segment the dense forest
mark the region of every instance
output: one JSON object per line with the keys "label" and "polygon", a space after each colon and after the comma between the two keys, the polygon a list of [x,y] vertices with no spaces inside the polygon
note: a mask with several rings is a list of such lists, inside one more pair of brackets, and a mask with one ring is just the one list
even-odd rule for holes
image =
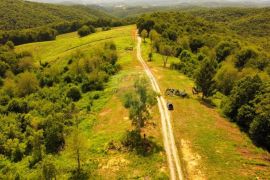
{"label": "dense forest", "polygon": [[93,6],[82,6],[78,5],[70,6],[50,4],[44,4],[26,1],[20,0],[1,0],[0,5],[0,20],[1,18],[0,25],[0,30],[16,30],[27,29],[46,25],[50,24],[54,24],[66,22],[83,21],[92,20],[96,20],[100,18],[106,19],[107,18],[111,19],[112,17],[104,12]]}
{"label": "dense forest", "polygon": [[[238,124],[241,129],[249,134],[256,144],[263,146],[268,149],[270,148],[270,112],[269,103],[270,67],[269,44],[269,29],[270,25],[269,16],[270,8],[260,9],[223,8],[225,9],[202,10],[203,9],[180,12],[174,12],[154,13],[142,16],[138,21],[137,25],[140,33],[143,38],[149,37],[152,42],[153,49],[164,56],[164,65],[166,67],[169,56],[174,56],[179,58],[179,62],[170,63],[170,68],[178,70],[195,80],[197,86],[193,88],[194,93],[202,92],[203,99],[211,101],[211,97],[218,97],[222,100],[219,105],[224,115]],[[149,59],[151,60],[153,54],[149,53]]]}

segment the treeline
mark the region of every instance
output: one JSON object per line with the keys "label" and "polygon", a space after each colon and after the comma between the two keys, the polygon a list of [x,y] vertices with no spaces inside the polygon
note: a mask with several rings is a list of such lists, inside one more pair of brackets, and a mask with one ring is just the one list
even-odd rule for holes
{"label": "treeline", "polygon": [[67,22],[49,25],[49,26],[32,29],[23,30],[9,31],[0,33],[0,44],[4,44],[9,41],[12,41],[15,45],[19,45],[27,43],[45,41],[55,40],[55,39],[57,35],[76,31],[85,25],[97,28],[98,27],[114,27],[123,25],[123,22],[110,19],[98,19],[98,20],[82,22],[78,21],[72,22]]}
{"label": "treeline", "polygon": [[224,25],[215,23],[199,17],[194,16],[195,12],[185,13],[172,12],[170,13],[155,13],[144,16],[138,20],[137,25],[139,32],[143,38],[149,37],[152,47],[152,52],[149,53],[149,60],[152,60],[153,52],[161,53],[165,68],[168,64],[170,55],[178,58],[179,62],[170,63],[170,68],[178,70],[195,80],[196,85],[193,89],[194,93],[201,92],[204,100],[209,99],[213,96],[217,96],[223,99],[220,107],[228,118],[237,123],[244,131],[248,133],[255,143],[264,147],[270,150],[270,105],[269,101],[270,93],[269,89],[270,79],[270,57],[267,51],[260,46],[260,42],[257,44],[251,43],[248,39],[244,39],[240,36],[236,36],[232,30]]}
{"label": "treeline", "polygon": [[0,0],[0,15],[1,19],[0,24],[0,30],[4,31],[28,29],[43,26],[65,22],[84,21],[90,20],[105,19],[115,19],[104,12],[101,8],[94,6],[72,5],[49,4],[18,0]]}
{"label": "treeline", "polygon": [[[80,138],[75,141],[82,141],[79,135],[77,112],[79,107],[74,106],[76,102],[80,101],[83,97],[88,97],[83,99],[84,111],[91,112],[95,100],[99,98],[98,91],[104,90],[104,85],[109,79],[113,75],[118,72],[119,68],[117,64],[118,57],[117,53],[116,46],[113,42],[108,42],[92,50],[91,56],[78,51],[69,57],[62,66],[55,64],[44,63],[36,64],[32,56],[29,52],[15,53],[13,42],[8,42],[0,47],[0,130],[1,134],[0,139],[0,151],[1,167],[0,176],[5,179],[25,179],[25,173],[19,168],[11,168],[10,164],[23,161],[24,166],[34,169],[38,169],[38,172],[43,172],[43,177],[54,177],[57,168],[51,163],[48,164],[49,154],[56,154],[60,153],[62,149],[66,147],[68,137]],[[78,172],[83,173],[82,169],[77,170],[75,166],[74,169],[68,169],[73,178],[78,179]],[[77,149],[82,152],[81,146],[74,144],[70,145]],[[31,174],[38,178],[41,174]],[[45,170],[50,167],[50,172]]]}

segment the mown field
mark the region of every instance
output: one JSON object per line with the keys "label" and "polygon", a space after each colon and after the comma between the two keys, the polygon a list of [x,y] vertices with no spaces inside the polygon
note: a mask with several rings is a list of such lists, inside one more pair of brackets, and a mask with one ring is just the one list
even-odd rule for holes
{"label": "mown field", "polygon": [[[209,105],[201,101],[201,97],[192,95],[192,88],[194,84],[193,80],[178,72],[167,68],[163,68],[163,63],[162,58],[158,53],[153,53],[153,62],[148,62],[160,85],[163,92],[168,88],[177,88],[181,90],[185,90],[191,97],[187,99],[183,99],[176,97],[165,97],[174,104],[175,109],[171,114],[173,121],[173,126],[177,145],[181,156],[186,167],[186,172],[190,178],[199,179],[268,179],[270,175],[270,155],[264,150],[255,146],[246,134],[240,131],[237,125],[222,117],[219,112],[218,108]],[[150,41],[148,39],[147,43],[143,44],[142,48],[144,59],[148,61],[148,55],[150,51]],[[179,59],[170,56],[169,62],[179,62]],[[220,101],[217,97],[214,101],[218,102]]]}
{"label": "mown field", "polygon": [[[122,97],[125,92],[133,83],[138,76],[144,76],[143,71],[136,59],[135,50],[129,50],[135,47],[136,43],[135,34],[135,26],[126,26],[103,32],[98,32],[80,39],[76,33],[72,33],[59,36],[54,41],[28,44],[16,47],[16,52],[29,51],[32,53],[36,63],[43,63],[48,62],[51,66],[62,67],[66,64],[72,54],[80,51],[91,56],[91,50],[107,41],[113,41],[116,45],[119,58],[118,63],[121,67],[120,71],[110,79],[106,86],[104,91],[95,91],[84,94],[81,100],[75,103],[79,110],[78,117],[80,121],[79,128],[84,135],[86,144],[82,154],[82,167],[88,171],[91,175],[91,179],[138,179],[142,178],[159,179],[168,179],[168,172],[166,158],[163,148],[159,121],[159,117],[155,114],[144,130],[147,136],[156,143],[159,148],[156,152],[146,156],[139,155],[134,152],[129,152],[121,148],[121,141],[127,130],[131,129],[131,123],[128,117],[128,113],[122,104]],[[57,170],[57,177],[64,179],[68,179],[70,170],[76,167],[76,162],[71,152],[69,145],[67,144],[64,150],[58,154],[51,157],[55,163]],[[13,165],[19,168],[31,179],[35,179],[40,172],[34,169],[28,169],[26,160]],[[93,103],[90,114],[86,110],[89,103],[89,98],[94,96],[98,97]],[[68,143],[70,138],[66,137]],[[157,112],[157,108],[152,110]]]}

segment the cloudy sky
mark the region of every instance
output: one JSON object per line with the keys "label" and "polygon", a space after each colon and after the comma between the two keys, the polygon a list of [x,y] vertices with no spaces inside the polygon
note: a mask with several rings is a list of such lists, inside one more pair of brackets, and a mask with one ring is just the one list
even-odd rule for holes
{"label": "cloudy sky", "polygon": [[270,0],[32,0],[30,1],[47,2],[51,3],[66,2],[71,2],[81,4],[97,4],[122,2],[130,4],[135,3],[142,2],[150,4],[153,3],[159,4],[158,3],[164,4],[183,3],[194,3],[213,2],[248,2],[259,3],[266,2],[270,2]]}

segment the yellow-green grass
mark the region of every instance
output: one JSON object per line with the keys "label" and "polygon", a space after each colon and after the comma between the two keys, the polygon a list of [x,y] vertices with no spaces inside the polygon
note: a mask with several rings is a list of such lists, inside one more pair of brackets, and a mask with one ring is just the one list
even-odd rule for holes
{"label": "yellow-green grass", "polygon": [[[133,83],[136,78],[140,76],[144,76],[143,70],[137,60],[135,50],[127,50],[127,48],[136,47],[135,30],[135,26],[126,26],[103,32],[98,32],[80,39],[76,33],[65,34],[57,37],[56,41],[45,42],[28,44],[16,47],[16,51],[19,52],[26,50],[32,52],[36,61],[42,60],[42,62],[48,62],[54,66],[61,66],[65,65],[72,54],[79,50],[91,56],[91,50],[103,43],[107,41],[112,41],[116,43],[119,58],[118,62],[121,66],[120,72],[113,76],[107,84],[104,91],[85,93],[80,101],[76,103],[76,107],[80,109],[79,118],[81,120],[80,127],[81,131],[87,139],[86,145],[87,147],[83,152],[82,158],[83,166],[91,175],[91,179],[135,179],[139,178],[162,179],[168,179],[168,171],[165,153],[162,147],[162,141],[158,114],[154,112],[154,117],[147,125],[144,131],[148,137],[161,147],[160,151],[144,157],[133,152],[114,150],[107,151],[107,146],[111,141],[117,145],[121,145],[121,141],[127,130],[132,129],[131,122],[128,118],[128,111],[122,106],[122,96]],[[75,169],[76,165],[75,157],[72,156],[68,143],[64,150],[58,155],[53,156],[57,169],[57,174],[60,179],[68,179],[71,169]],[[90,114],[86,109],[89,104],[89,99],[95,94],[99,94],[100,98],[94,101]],[[35,179],[38,172],[31,170],[27,173],[29,178]],[[158,112],[156,106],[152,111]],[[68,132],[65,139],[69,139]]]}
{"label": "yellow-green grass", "polygon": [[[164,92],[166,88],[176,88],[187,91],[190,96],[190,99],[183,99],[176,97],[165,97],[171,102],[173,102],[175,109],[172,113],[173,125],[177,146],[182,153],[181,156],[186,160],[185,164],[189,177],[198,177],[198,175],[208,179],[253,179],[257,178],[262,179],[268,179],[270,176],[270,155],[264,150],[253,145],[253,144],[247,135],[239,130],[237,126],[225,118],[221,116],[217,109],[213,108],[202,102],[200,97],[194,96],[192,94],[192,87],[194,82],[189,78],[177,71],[162,67],[163,66],[162,57],[158,54],[154,53],[153,61],[148,63],[148,64],[158,80],[162,90]],[[148,40],[147,43],[142,45],[143,57],[147,59],[150,48],[150,43]],[[176,58],[171,57],[169,61],[174,62],[180,61]],[[193,163],[198,163],[198,165],[193,165]]]}

